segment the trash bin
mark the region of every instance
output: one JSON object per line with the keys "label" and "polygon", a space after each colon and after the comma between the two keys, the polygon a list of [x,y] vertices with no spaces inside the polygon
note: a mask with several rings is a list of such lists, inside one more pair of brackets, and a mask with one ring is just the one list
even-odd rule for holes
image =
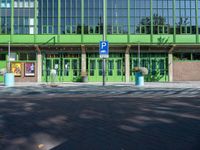
{"label": "trash bin", "polygon": [[4,76],[4,85],[7,86],[14,86],[14,74],[12,73],[5,73]]}
{"label": "trash bin", "polygon": [[141,72],[136,72],[135,75],[135,85],[138,86],[144,86],[144,77]]}

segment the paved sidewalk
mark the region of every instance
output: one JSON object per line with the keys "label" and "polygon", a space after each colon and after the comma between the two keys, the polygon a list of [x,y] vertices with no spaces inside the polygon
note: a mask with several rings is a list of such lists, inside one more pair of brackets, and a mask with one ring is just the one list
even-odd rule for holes
{"label": "paved sidewalk", "polygon": [[[145,82],[145,85],[141,88],[196,88],[200,89],[200,81],[188,81],[186,82]],[[76,82],[66,82],[64,83],[54,83],[55,86],[63,87],[68,86],[87,86],[91,85],[102,86],[102,83],[100,82],[90,82],[86,83]],[[16,83],[15,83],[14,87],[19,87],[32,86],[30,87],[39,86],[51,86],[51,83],[45,83],[47,82],[42,83],[32,82],[18,82]],[[134,82],[125,83],[123,82],[108,82],[107,81],[106,86],[129,86],[138,87],[136,86],[135,86]],[[7,88],[3,85],[5,84],[0,83],[0,88]]]}

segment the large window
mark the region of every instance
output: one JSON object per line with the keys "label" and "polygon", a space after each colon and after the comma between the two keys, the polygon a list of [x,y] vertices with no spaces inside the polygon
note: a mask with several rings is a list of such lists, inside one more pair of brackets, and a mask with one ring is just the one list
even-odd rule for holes
{"label": "large window", "polygon": [[34,18],[34,0],[14,0],[14,34],[34,34],[34,23],[35,25]]}
{"label": "large window", "polygon": [[0,34],[10,34],[11,32],[11,0],[0,0]]}
{"label": "large window", "polygon": [[173,29],[174,24],[173,19],[173,0],[153,0],[152,3],[153,26],[153,34],[173,34],[174,28]]}
{"label": "large window", "polygon": [[103,32],[103,0],[84,0],[84,34],[102,34]]}
{"label": "large window", "polygon": [[127,34],[128,32],[128,0],[108,0],[107,3],[107,33],[110,34]]}
{"label": "large window", "polygon": [[41,0],[37,1],[39,2],[39,9],[38,26],[39,34],[57,34],[58,32],[58,0]]}
{"label": "large window", "polygon": [[61,34],[81,34],[81,0],[61,0]]}
{"label": "large window", "polygon": [[130,3],[130,24],[131,34],[150,34],[151,32],[151,25],[150,6],[151,6],[150,1],[144,0],[139,0],[141,1],[135,0],[131,0]]}
{"label": "large window", "polygon": [[196,34],[196,21],[195,17],[196,15],[195,8],[196,4],[196,0],[177,0],[176,3],[176,13],[175,11],[176,19],[176,34]]}

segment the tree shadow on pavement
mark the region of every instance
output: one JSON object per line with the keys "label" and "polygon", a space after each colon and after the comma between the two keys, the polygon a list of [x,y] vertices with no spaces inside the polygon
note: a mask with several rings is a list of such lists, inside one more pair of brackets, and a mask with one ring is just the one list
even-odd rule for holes
{"label": "tree shadow on pavement", "polygon": [[0,100],[0,149],[5,150],[196,150],[200,149],[200,99],[178,98],[148,98],[118,97],[109,97],[105,96],[99,97],[78,97],[74,96],[52,97],[51,96],[47,97],[44,94],[44,97],[22,98],[5,98]]}

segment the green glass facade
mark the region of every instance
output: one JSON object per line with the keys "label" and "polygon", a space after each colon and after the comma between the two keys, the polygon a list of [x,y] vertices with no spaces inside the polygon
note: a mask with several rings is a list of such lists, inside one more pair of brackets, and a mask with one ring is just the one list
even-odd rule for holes
{"label": "green glass facade", "polygon": [[[102,34],[102,21],[103,15],[102,0],[30,0],[0,0],[0,33],[5,35],[12,34],[16,35],[23,34],[34,34],[38,35],[43,34],[56,34],[54,35],[63,34],[67,35],[76,34],[89,34],[93,35],[98,34]],[[106,7],[107,13],[106,12],[107,20],[107,34],[119,34],[126,35],[157,34],[161,35],[170,34],[198,34],[200,23],[198,14],[200,5],[198,0],[139,0],[141,1],[133,0],[109,0]]]}
{"label": "green glass facade", "polygon": [[[102,40],[103,28],[103,0],[0,0],[0,65],[4,66],[7,59],[7,50],[8,42],[11,42],[11,50],[16,53],[17,59],[14,61],[20,62],[21,53],[26,53],[28,58],[29,53],[35,52],[36,56],[41,53],[42,56],[41,65],[37,67],[41,69],[41,74],[43,82],[49,80],[49,71],[59,64],[57,74],[60,76],[59,81],[71,81],[77,80],[83,71],[87,72],[89,81],[100,81],[102,76],[101,69],[101,61],[98,54],[98,43]],[[146,81],[153,81],[155,78],[155,69],[159,70],[160,75],[164,75],[157,81],[168,81],[168,54],[171,53],[171,49],[176,49],[175,56],[181,61],[186,52],[192,56],[188,60],[199,60],[200,38],[200,1],[198,0],[106,0],[106,7],[105,11],[106,17],[106,38],[110,44],[111,56],[107,62],[107,70],[116,70],[111,74],[109,80],[109,71],[107,73],[109,82],[113,80],[112,74],[115,75],[116,81],[133,81],[131,69],[136,65],[138,44],[141,46],[142,55],[144,62],[140,62],[150,70],[151,76],[146,77]],[[67,61],[72,72],[67,72],[65,66],[68,67]],[[72,77],[68,80],[67,77],[70,74],[76,77],[76,79]],[[79,71],[73,74],[74,69]],[[128,70],[126,65],[130,65]],[[131,77],[127,78],[127,73]],[[39,60],[35,58],[36,63]],[[128,53],[127,57],[124,56]],[[184,49],[184,52],[180,51]]]}

